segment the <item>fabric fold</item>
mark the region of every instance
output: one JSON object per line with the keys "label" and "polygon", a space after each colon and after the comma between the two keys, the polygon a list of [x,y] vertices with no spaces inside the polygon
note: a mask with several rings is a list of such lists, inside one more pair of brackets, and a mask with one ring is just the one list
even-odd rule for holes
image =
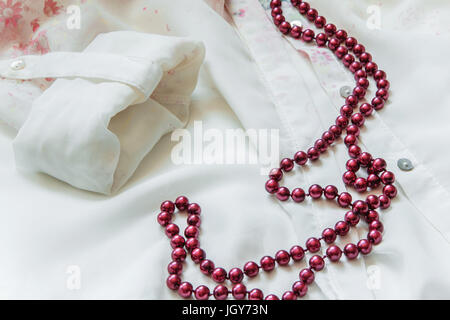
{"label": "fabric fold", "polygon": [[1,75],[18,79],[52,76],[56,78],[53,84],[34,101],[29,115],[13,142],[16,166],[23,170],[46,173],[81,189],[108,194],[114,193],[129,179],[143,158],[166,133],[184,126],[188,120],[190,97],[196,85],[199,70],[204,58],[204,47],[202,43],[193,40],[127,31],[118,31],[99,35],[82,53],[57,52],[51,55],[18,57],[26,67],[19,70],[10,70]]}

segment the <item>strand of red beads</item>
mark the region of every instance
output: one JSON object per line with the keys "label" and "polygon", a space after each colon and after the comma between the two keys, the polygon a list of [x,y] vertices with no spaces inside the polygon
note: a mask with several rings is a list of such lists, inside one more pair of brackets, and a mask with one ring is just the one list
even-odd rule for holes
{"label": "strand of red beads", "polygon": [[[324,269],[326,259],[336,264],[344,254],[348,260],[356,259],[360,254],[365,255],[372,251],[372,246],[381,243],[384,228],[376,209],[387,209],[398,191],[394,185],[395,177],[393,173],[386,170],[386,161],[381,158],[373,158],[370,153],[362,151],[358,144],[360,129],[373,111],[382,109],[388,98],[390,85],[383,70],[379,70],[370,53],[366,52],[365,47],[354,38],[349,36],[345,30],[338,30],[335,25],[330,23],[305,1],[291,0],[291,4],[319,29],[325,31],[316,35],[313,30],[290,24],[285,20],[281,6],[281,0],[272,0],[270,4],[274,23],[284,35],[330,49],[354,75],[356,83],[353,93],[347,97],[334,124],[306,151],[299,151],[291,158],[282,159],[279,167],[271,170],[265,186],[267,192],[274,195],[281,201],[286,201],[290,198],[299,203],[309,197],[314,200],[324,197],[347,210],[343,220],[338,221],[334,227],[324,229],[320,237],[312,237],[307,240],[304,247],[295,244],[290,250],[279,250],[274,257],[265,256],[260,259],[259,263],[252,261],[245,263],[242,269],[238,267],[231,268],[228,272],[223,268],[215,266],[214,262],[208,259],[198,240],[201,221],[200,215],[201,209],[198,204],[192,203],[184,196],[179,197],[174,201],[164,201],[157,219],[160,225],[164,227],[173,249],[171,256],[172,260],[167,267],[169,275],[166,282],[170,289],[177,290],[180,296],[188,298],[194,294],[195,298],[201,300],[214,296],[218,300],[226,299],[231,295],[236,299],[262,300],[279,300],[275,294],[266,295],[258,288],[248,290],[242,282],[245,277],[253,278],[262,270],[269,273],[277,266],[286,266],[292,261],[297,262],[303,260],[307,252],[314,254],[310,257],[307,268],[302,269],[299,273],[299,280],[292,284],[292,288],[282,295],[282,300],[294,300],[307,294],[308,286],[315,280],[315,273]],[[310,186],[307,193],[301,188],[290,189],[279,185],[284,173],[293,170],[295,164],[305,166],[310,161],[314,161],[341,137],[343,130],[347,131],[343,142],[348,149],[349,159],[346,164],[347,171],[343,174],[343,183],[359,192],[375,189],[384,184],[381,195],[370,194],[365,200],[353,201],[352,196],[347,192],[340,193],[335,186],[329,185],[324,188],[316,184]],[[183,264],[188,254],[204,274],[209,276],[218,284],[212,291],[206,285],[201,285],[194,289],[191,283],[182,281]],[[343,237],[349,232],[350,227],[356,227],[362,219],[368,224],[369,231],[366,238],[359,240],[356,244],[350,243],[341,248],[334,244],[338,236]],[[182,237],[178,226],[171,222],[176,209],[187,212],[187,226]],[[353,112],[364,99],[369,85],[368,75],[376,81],[377,91],[371,103],[363,102],[359,107],[359,112]],[[328,246],[323,256],[317,254],[324,242]],[[367,172],[366,178],[355,175],[363,167]],[[231,291],[224,284],[228,280],[232,285]]]}

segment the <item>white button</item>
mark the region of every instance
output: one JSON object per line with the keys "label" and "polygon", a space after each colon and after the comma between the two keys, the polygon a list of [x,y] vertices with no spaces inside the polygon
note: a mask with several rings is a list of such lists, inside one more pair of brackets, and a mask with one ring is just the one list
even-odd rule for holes
{"label": "white button", "polygon": [[340,88],[340,95],[345,98],[346,98],[352,94],[352,88],[349,86],[344,86]]}
{"label": "white button", "polygon": [[295,20],[291,22],[291,25],[294,26],[294,25],[300,27],[302,27],[302,22],[298,20]]}
{"label": "white button", "polygon": [[10,66],[12,68],[10,69],[16,70],[20,70],[24,68],[25,68],[25,61],[20,59],[18,60],[16,60],[12,62]]}
{"label": "white button", "polygon": [[409,159],[404,158],[397,160],[397,164],[400,169],[404,171],[409,171],[413,169],[414,167],[412,163]]}

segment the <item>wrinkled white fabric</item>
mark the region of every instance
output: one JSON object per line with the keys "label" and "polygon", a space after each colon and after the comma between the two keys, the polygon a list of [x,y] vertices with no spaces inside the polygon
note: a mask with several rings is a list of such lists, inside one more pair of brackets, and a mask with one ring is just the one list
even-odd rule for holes
{"label": "wrinkled white fabric", "polygon": [[[32,103],[31,111],[13,143],[17,167],[27,170],[46,173],[81,189],[108,194],[117,190],[128,180],[142,159],[153,147],[163,135],[186,124],[191,94],[196,85],[199,69],[204,57],[204,49],[201,43],[186,39],[125,31],[101,34],[81,53],[55,52],[40,56],[24,56],[2,62],[4,77],[9,79],[56,78],[55,82]],[[15,61],[23,61],[25,68],[13,71],[8,67]],[[20,111],[22,115],[28,112]]]}
{"label": "wrinkled white fabric", "polygon": [[[281,203],[264,192],[265,176],[260,175],[260,165],[174,165],[170,154],[176,144],[169,135],[164,136],[143,160],[130,180],[115,196],[109,197],[77,189],[46,175],[16,172],[11,142],[17,133],[5,124],[0,126],[0,198],[2,203],[0,233],[0,298],[102,298],[175,299],[179,296],[165,287],[171,247],[156,219],[160,203],[183,194],[202,206],[201,243],[207,254],[217,265],[228,269],[297,244],[303,245],[308,236],[319,236],[323,228],[332,226],[346,213],[329,202]],[[441,147],[449,133],[448,125],[447,90],[448,48],[450,4],[446,1],[399,1],[381,5],[381,29],[366,29],[369,8],[374,1],[341,1],[336,5],[327,0],[310,0],[311,4],[331,21],[346,29],[367,47],[392,82],[391,103],[366,122],[361,135],[361,144],[367,151],[388,161],[389,169],[396,174],[399,194],[388,210],[380,211],[385,229],[383,242],[369,254],[349,263],[344,257],[340,263],[327,265],[309,288],[306,299],[388,299],[449,298],[450,294],[449,191],[448,150]],[[193,134],[195,121],[202,120],[204,129],[226,130],[235,128],[280,129],[280,156],[290,156],[299,149],[305,149],[333,122],[343,102],[338,88],[352,83],[352,77],[335,59],[309,46],[290,43],[273,27],[265,9],[255,0],[229,0],[226,8],[233,20],[232,26],[210,7],[212,1],[153,0],[148,1],[127,1],[126,9],[122,1],[99,1],[81,6],[84,19],[81,30],[67,33],[67,41],[52,45],[58,51],[72,51],[65,48],[84,42],[90,35],[123,29],[155,34],[190,37],[204,42],[206,54],[198,85],[192,95],[191,114],[186,128]],[[345,190],[341,177],[345,170],[346,150],[341,141],[307,169],[297,169],[283,180],[288,187],[306,187],[313,183],[337,185],[340,191]],[[299,270],[307,264],[303,261],[244,282],[248,288],[259,287],[266,293],[282,294],[297,280]],[[7,80],[0,82],[0,93],[10,107],[39,95],[27,84],[17,84]],[[185,264],[183,279],[198,284],[216,285],[190,261]],[[357,241],[368,232],[363,225],[339,241],[340,245]],[[409,158],[415,167],[412,171],[402,171],[395,165],[398,158]],[[52,29],[64,33],[64,28],[57,25],[60,18],[54,18]],[[183,226],[184,215],[176,215],[176,222]],[[349,190],[356,199],[365,197]],[[225,152],[232,153],[232,149],[225,144]]]}

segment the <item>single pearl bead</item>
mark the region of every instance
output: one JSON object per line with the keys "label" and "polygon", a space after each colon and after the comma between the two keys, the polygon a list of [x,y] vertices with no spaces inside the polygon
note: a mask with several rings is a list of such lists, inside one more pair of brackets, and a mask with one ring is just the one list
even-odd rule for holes
{"label": "single pearl bead", "polygon": [[180,196],[175,200],[175,204],[178,210],[182,211],[186,210],[189,204],[189,201],[187,197],[183,196]]}
{"label": "single pearl bead", "polygon": [[345,41],[345,46],[346,44],[347,48],[351,50],[358,42],[357,41],[354,37],[348,37]]}
{"label": "single pearl bead", "polygon": [[354,79],[357,80],[365,78],[367,78],[367,73],[363,70],[362,69],[357,71],[356,71],[354,75]]}
{"label": "single pearl bead", "polygon": [[206,255],[203,249],[199,248],[194,248],[196,249],[192,250],[191,255],[192,260],[196,263],[200,263],[204,258],[205,260]]}
{"label": "single pearl bead", "polygon": [[279,300],[279,298],[275,295],[271,294],[267,296],[266,296],[265,300]]}
{"label": "single pearl bead", "polygon": [[364,124],[365,120],[364,116],[360,113],[356,113],[351,116],[351,122],[357,126],[360,127]]}
{"label": "single pearl bead", "polygon": [[362,68],[362,64],[360,62],[356,61],[354,62],[349,66],[349,70],[353,73],[354,73]]}
{"label": "single pearl bead", "polygon": [[171,214],[167,212],[163,211],[164,212],[159,213],[157,217],[157,219],[158,223],[162,226],[167,226],[170,222],[172,218],[172,214]]}
{"label": "single pearl bead", "polygon": [[[367,78],[359,78],[357,81],[357,85],[366,89],[368,89],[370,83],[369,82]],[[366,105],[367,105],[371,106],[370,105],[366,103]]]}
{"label": "single pearl bead", "polygon": [[338,40],[343,41],[348,37],[348,35],[346,31],[341,29],[336,31],[335,36]]}
{"label": "single pearl bead", "polygon": [[282,32],[284,34],[288,34],[290,32],[291,28],[291,24],[289,22],[285,21],[284,21],[279,24],[279,28],[280,32]]}
{"label": "single pearl bead", "polygon": [[308,158],[312,160],[317,160],[319,158],[320,154],[319,150],[318,150],[314,147],[312,147],[307,150],[307,152]]}
{"label": "single pearl bead", "polygon": [[334,24],[330,23],[324,26],[324,30],[328,36],[333,36],[337,30],[336,26]]}
{"label": "single pearl bead", "polygon": [[301,2],[298,6],[299,12],[302,14],[306,14],[310,8],[310,7],[309,3],[305,2]]}
{"label": "single pearl bead", "polygon": [[171,238],[179,233],[179,227],[175,224],[171,223],[166,226],[165,232],[168,237]]}
{"label": "single pearl bead", "polygon": [[193,287],[191,283],[187,282],[182,282],[184,283],[181,283],[178,289],[178,292],[180,296],[184,298],[188,298],[191,297],[193,291]]}
{"label": "single pearl bead", "polygon": [[294,25],[291,27],[290,34],[291,36],[296,39],[299,39],[301,35],[302,29],[302,27],[300,26]]}
{"label": "single pearl bead", "polygon": [[385,185],[383,189],[383,194],[392,199],[392,198],[396,197],[397,193],[397,190],[395,186],[393,185]]}
{"label": "single pearl bead", "polygon": [[187,238],[197,238],[199,234],[199,229],[197,227],[190,225],[187,227],[186,228],[184,233]]}
{"label": "single pearl bead", "polygon": [[325,131],[322,135],[322,139],[326,141],[325,142],[329,144],[330,145],[335,141],[333,140],[337,140],[336,139],[334,135],[331,131]]}
{"label": "single pearl bead", "polygon": [[312,269],[316,271],[320,271],[324,268],[325,264],[324,260],[321,256],[317,255],[315,255],[311,257],[309,261],[309,264]]}
{"label": "single pearl bead", "polygon": [[378,187],[379,186],[381,181],[379,177],[375,174],[369,174],[368,179],[367,177],[368,186],[373,189]]}
{"label": "single pearl bead", "polygon": [[261,268],[265,271],[270,271],[274,269],[275,265],[275,261],[272,257],[268,256],[264,256],[260,261]]}
{"label": "single pearl bead", "polygon": [[358,249],[362,254],[366,255],[370,253],[372,249],[372,245],[370,241],[366,239],[363,239],[359,241],[357,245]]}
{"label": "single pearl bead", "polygon": [[185,261],[187,253],[186,252],[183,248],[175,248],[172,252],[171,256],[174,261],[182,262]]}
{"label": "single pearl bead", "polygon": [[318,252],[319,251],[321,246],[320,242],[317,238],[311,237],[306,242],[306,248],[312,253]]}
{"label": "single pearl bead", "polygon": [[189,238],[188,240],[187,238],[185,245],[187,250],[190,252],[196,248],[199,247],[199,240],[196,238]]}
{"label": "single pearl bead", "polygon": [[349,156],[353,158],[357,158],[361,152],[361,148],[359,146],[355,145],[351,145],[348,149],[348,152]]}
{"label": "single pearl bead", "polygon": [[380,202],[380,208],[383,209],[387,209],[390,205],[391,201],[390,198],[383,194],[378,197]]}
{"label": "single pearl bead", "polygon": [[279,188],[279,184],[278,181],[274,179],[271,179],[267,181],[265,185],[265,188],[268,193],[273,194],[277,192]]}
{"label": "single pearl bead", "polygon": [[369,230],[368,236],[367,236],[369,240],[370,241],[375,245],[379,244],[382,240],[382,236],[381,232],[380,232],[376,230],[371,230],[370,232]]}
{"label": "single pearl bead", "polygon": [[229,293],[227,287],[226,287],[222,285],[217,285],[214,290],[213,293],[215,299],[219,300],[223,300],[227,299]]}
{"label": "single pearl bead", "polygon": [[274,17],[278,15],[282,15],[283,12],[281,8],[279,7],[274,7],[271,12],[272,17]]}
{"label": "single pearl bead", "polygon": [[[352,95],[351,95],[347,97],[345,101],[346,103],[347,104],[353,107],[357,107],[356,106],[358,102],[358,98],[356,96]],[[353,65],[355,63],[357,63],[355,62],[353,63],[351,64]]]}
{"label": "single pearl bead", "polygon": [[345,215],[345,220],[348,224],[352,226],[356,226],[359,223],[360,219],[359,215],[355,213],[352,211],[348,211]]}
{"label": "single pearl bead", "polygon": [[296,188],[292,191],[291,198],[296,202],[301,202],[305,200],[306,195],[304,190],[300,188]]}
{"label": "single pearl bead", "polygon": [[280,15],[275,15],[277,16],[273,17],[274,24],[277,26],[278,26],[283,22],[285,21],[285,17],[281,14],[278,14]]}
{"label": "single pearl bead", "polygon": [[182,273],[183,267],[182,263],[177,261],[174,261],[170,262],[167,268],[169,274],[174,274],[179,275]]}
{"label": "single pearl bead", "polygon": [[376,92],[376,97],[378,97],[384,100],[384,101],[388,100],[389,96],[389,91],[385,89],[378,89]]}
{"label": "single pearl bead", "polygon": [[330,125],[329,131],[334,135],[336,139],[339,138],[342,133],[342,128],[340,128],[340,127],[336,125],[332,125],[331,127]]}
{"label": "single pearl bead", "polygon": [[194,214],[199,215],[201,213],[201,209],[199,205],[196,203],[191,203],[190,205],[189,203],[187,210],[188,214]]}
{"label": "single pearl bead", "polygon": [[359,58],[361,62],[361,63],[366,64],[372,61],[372,55],[369,53],[365,52],[361,54]]}
{"label": "single pearl bead", "polygon": [[326,45],[328,40],[328,36],[327,35],[323,33],[318,33],[320,34],[317,34],[316,38],[316,42],[318,46],[318,47],[322,47]]}
{"label": "single pearl bead", "polygon": [[368,213],[369,209],[367,203],[361,200],[354,201],[352,211],[358,214],[365,215]]}
{"label": "single pearl bead", "polygon": [[341,107],[340,112],[341,115],[347,117],[347,118],[351,116],[353,113],[353,107],[352,107],[348,105],[345,105]]}
{"label": "single pearl bead", "polygon": [[293,284],[292,289],[292,290],[297,296],[301,297],[305,296],[308,290],[308,286],[303,282],[301,281],[297,281]]}
{"label": "single pearl bead", "polygon": [[181,282],[181,278],[177,275],[173,274],[167,278],[166,283],[169,289],[173,290],[177,290],[180,286]]}
{"label": "single pearl bead", "polygon": [[378,81],[386,79],[386,73],[382,70],[377,70],[374,74],[374,78],[377,82]]}
{"label": "single pearl bead", "polygon": [[344,248],[344,253],[349,260],[353,260],[353,259],[357,258],[359,252],[357,247],[355,244],[349,243]]}
{"label": "single pearl bead", "polygon": [[313,272],[309,269],[307,268],[300,270],[299,276],[300,280],[306,283],[307,284],[311,284],[314,280],[315,277]]}
{"label": "single pearl bead", "polygon": [[183,247],[185,243],[185,241],[184,237],[180,236],[181,235],[176,235],[171,238],[170,243],[172,248]]}
{"label": "single pearl bead", "polygon": [[323,139],[319,139],[315,141],[314,147],[317,149],[322,153],[325,152],[328,147],[328,145]]}
{"label": "single pearl bead", "polygon": [[322,233],[322,237],[327,244],[329,244],[333,243],[336,239],[337,236],[335,231],[334,230],[330,228],[325,228]]}
{"label": "single pearl bead", "polygon": [[244,299],[247,293],[246,286],[240,283],[239,284],[235,284],[232,288],[232,294],[235,299],[240,300]]}
{"label": "single pearl bead", "polygon": [[336,118],[335,124],[342,129],[346,128],[349,122],[348,118],[341,115]]}
{"label": "single pearl bead", "polygon": [[366,89],[360,86],[356,86],[353,90],[353,95],[355,95],[359,99],[363,99],[365,96],[367,92],[366,93]]}
{"label": "single pearl bead", "polygon": [[326,18],[322,16],[318,16],[315,20],[314,23],[316,27],[320,29],[324,27],[326,24]]}
{"label": "single pearl bead", "polygon": [[208,275],[209,275],[214,271],[215,267],[214,263],[210,260],[206,259],[200,263],[200,269],[203,274]]}
{"label": "single pearl bead", "polygon": [[327,257],[331,260],[329,261],[335,262],[339,261],[342,255],[342,250],[337,246],[334,245],[327,248],[326,253]]}
{"label": "single pearl bead", "polygon": [[332,200],[336,198],[338,194],[338,190],[336,186],[332,185],[327,185],[324,190],[324,194],[326,199]]}
{"label": "single pearl bead", "polygon": [[[366,217],[365,218],[366,222],[370,224],[370,223],[374,221],[377,221],[378,223],[379,218],[379,214],[374,210],[370,210]],[[370,225],[369,226],[369,231],[370,229]]]}
{"label": "single pearl bead", "polygon": [[379,207],[380,203],[380,202],[377,196],[373,195],[369,195],[366,199],[366,203],[367,203],[370,209],[377,209]]}
{"label": "single pearl bead", "polygon": [[249,277],[253,277],[257,276],[259,272],[259,268],[257,264],[255,262],[251,261],[250,261],[245,264],[243,269],[245,274]]}
{"label": "single pearl bead", "polygon": [[365,47],[361,44],[356,44],[353,48],[353,50],[354,54],[358,57],[360,57],[361,54],[365,52]]}
{"label": "single pearl bead", "polygon": [[306,164],[307,160],[308,160],[308,156],[305,152],[301,151],[298,151],[294,156],[294,160],[298,165],[302,165]]}
{"label": "single pearl bead", "polygon": [[347,134],[353,135],[357,137],[360,135],[360,129],[357,125],[351,124],[353,125],[349,125],[346,130],[347,132]]}
{"label": "single pearl bead", "polygon": [[[352,202],[352,196],[347,192],[342,192],[338,197],[338,203],[341,207],[345,207],[349,206]],[[355,175],[353,179],[357,178],[356,177]],[[344,182],[345,184],[345,181]]]}
{"label": "single pearl bead", "polygon": [[378,69],[378,67],[376,63],[374,62],[369,62],[365,65],[365,69],[368,75],[373,75]]}
{"label": "single pearl bead", "polygon": [[378,220],[375,220],[371,222],[370,221],[369,228],[370,231],[375,230],[381,232],[385,231],[384,230],[384,227],[382,223]]}
{"label": "single pearl bead", "polygon": [[311,42],[314,38],[315,34],[313,30],[309,29],[306,29],[302,34],[302,40],[306,42]]}
{"label": "single pearl bead", "polygon": [[343,59],[344,56],[348,53],[348,49],[343,46],[340,46],[336,49],[335,54],[339,59]]}
{"label": "single pearl bead", "polygon": [[384,159],[380,158],[377,158],[373,160],[372,166],[376,172],[380,172],[384,170],[385,170],[386,166],[386,161]]}
{"label": "single pearl bead", "polygon": [[195,298],[198,300],[208,300],[210,292],[209,288],[203,285],[201,285],[197,287],[194,292]]}
{"label": "single pearl bead", "polygon": [[379,110],[383,108],[385,103],[383,99],[378,97],[376,97],[372,99],[371,103],[373,107],[375,110]]}
{"label": "single pearl bead", "polygon": [[243,279],[244,275],[241,269],[237,268],[234,268],[229,271],[229,278],[232,283],[240,283]]}
{"label": "single pearl bead", "polygon": [[318,17],[318,11],[316,9],[312,8],[311,8],[306,12],[306,16],[308,20],[313,21]]}
{"label": "single pearl bead", "polygon": [[380,89],[384,89],[388,90],[390,88],[390,84],[388,80],[382,79],[381,79],[377,81],[377,87]]}
{"label": "single pearl bead", "polygon": [[284,187],[280,187],[277,191],[276,193],[276,197],[281,201],[285,201],[289,199],[290,195],[290,192],[288,188]]}
{"label": "single pearl bead", "polygon": [[294,167],[294,164],[292,160],[288,158],[285,158],[281,160],[280,164],[280,168],[286,172],[287,172],[291,171]]}
{"label": "single pearl bead", "polygon": [[217,267],[219,268],[215,268],[212,273],[212,278],[215,282],[219,283],[223,283],[226,279],[227,275],[227,273],[225,269],[221,268]]}
{"label": "single pearl bead", "polygon": [[281,0],[272,0],[270,3],[270,8],[280,7],[281,5]]}
{"label": "single pearl bead", "polygon": [[346,146],[348,146],[353,145],[357,143],[357,137],[355,135],[349,134],[344,138],[344,142]]}
{"label": "single pearl bead", "polygon": [[336,233],[340,236],[344,236],[348,233],[350,228],[348,224],[344,221],[338,221],[335,225],[335,229]]}
{"label": "single pearl bead", "polygon": [[359,177],[361,178],[357,178],[354,183],[354,188],[359,192],[365,192],[367,189],[367,183],[366,179]]}
{"label": "single pearl bead", "polygon": [[356,180],[356,174],[352,171],[346,171],[343,175],[343,182],[347,185],[352,185]]}
{"label": "single pearl bead", "polygon": [[389,171],[385,171],[381,174],[380,178],[383,184],[393,184],[395,181],[395,177],[394,173],[393,173]]}
{"label": "single pearl bead", "polygon": [[282,300],[296,300],[297,298],[297,297],[294,292],[290,291],[285,292],[282,296]]}
{"label": "single pearl bead", "polygon": [[200,228],[201,221],[200,217],[201,216],[193,214],[195,215],[189,215],[187,219],[187,224],[198,228],[199,226]]}
{"label": "single pearl bead", "polygon": [[339,40],[335,38],[331,38],[330,40],[329,38],[328,44],[328,48],[332,51],[338,50],[336,49],[340,46],[340,42]]}
{"label": "single pearl bead", "polygon": [[283,175],[283,173],[281,169],[279,168],[273,168],[269,173],[269,178],[274,180],[279,181],[282,179]]}
{"label": "single pearl bead", "polygon": [[260,289],[254,288],[256,289],[252,289],[248,294],[248,299],[251,300],[262,300],[264,297],[263,293]]}
{"label": "single pearl bead", "polygon": [[172,201],[167,200],[163,202],[160,207],[161,211],[163,211],[167,212],[171,214],[173,213],[175,209],[175,205],[174,204]]}
{"label": "single pearl bead", "polygon": [[361,165],[361,166],[365,167],[369,166],[372,160],[372,156],[371,154],[367,152],[363,152],[358,156],[358,160]]}
{"label": "single pearl bead", "polygon": [[313,199],[317,199],[321,197],[323,192],[322,186],[315,184],[311,186],[310,186],[309,190],[309,194]]}
{"label": "single pearl bead", "polygon": [[360,168],[360,165],[358,160],[356,159],[349,159],[346,163],[346,169],[353,172],[357,172]]}
{"label": "single pearl bead", "polygon": [[280,266],[284,266],[288,264],[289,264],[290,258],[290,256],[288,252],[284,250],[279,250],[275,255],[275,259]]}
{"label": "single pearl bead", "polygon": [[297,245],[294,245],[290,250],[290,255],[294,261],[299,261],[303,259],[305,255],[304,249],[301,247]]}

